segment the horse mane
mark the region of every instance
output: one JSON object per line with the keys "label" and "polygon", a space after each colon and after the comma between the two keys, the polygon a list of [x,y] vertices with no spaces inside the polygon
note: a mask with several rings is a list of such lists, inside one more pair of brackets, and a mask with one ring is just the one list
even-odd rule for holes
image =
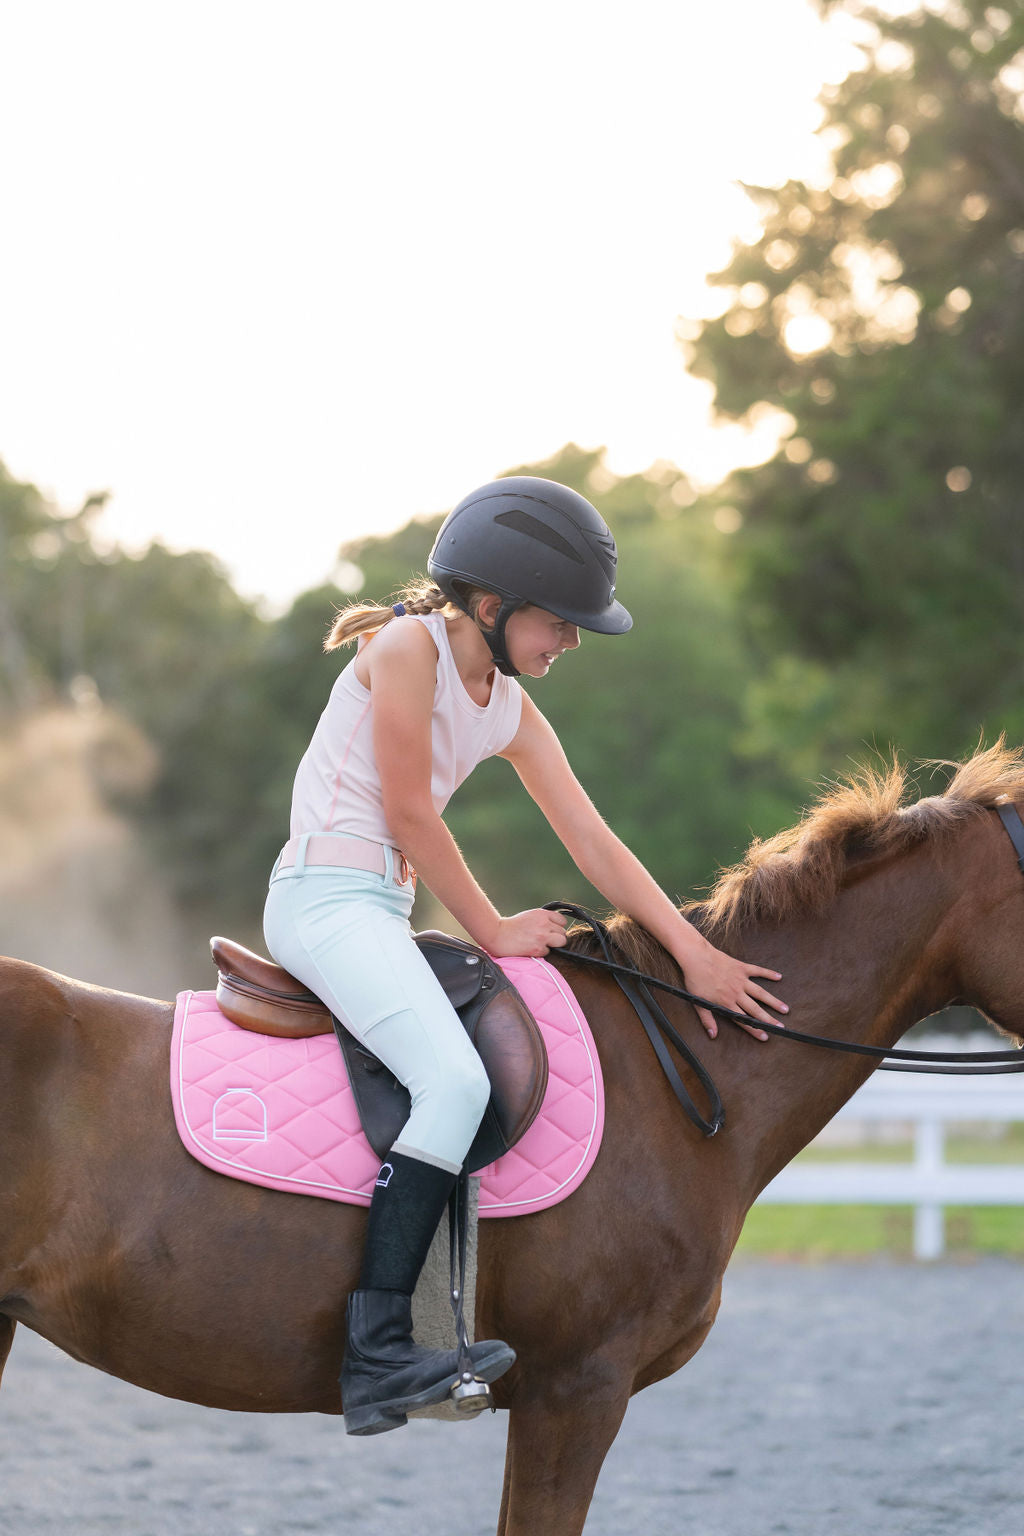
{"label": "horse mane", "polygon": [[[722,944],[743,925],[755,922],[778,925],[795,916],[825,911],[837,896],[848,868],[859,858],[902,853],[922,843],[947,839],[964,821],[993,806],[1001,796],[1024,796],[1024,749],[1007,747],[1003,737],[959,764],[942,760],[923,763],[924,768],[954,770],[943,793],[906,803],[913,780],[894,752],[891,763],[863,767],[846,780],[829,783],[796,825],[764,840],[755,837],[741,861],[721,871],[706,900],[685,903],[681,912],[709,939]],[[610,935],[625,962],[664,980],[678,982],[679,968],[656,939],[629,917],[617,912],[607,921]],[[568,952],[597,953],[597,947],[589,929],[570,929]]]}

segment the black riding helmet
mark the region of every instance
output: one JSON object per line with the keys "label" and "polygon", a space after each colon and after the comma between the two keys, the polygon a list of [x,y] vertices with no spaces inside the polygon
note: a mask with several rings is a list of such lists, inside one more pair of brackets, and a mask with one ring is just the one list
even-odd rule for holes
{"label": "black riding helmet", "polygon": [[589,631],[616,635],[630,630],[633,618],[614,597],[617,560],[616,544],[603,518],[584,497],[555,481],[521,475],[488,483],[462,500],[443,522],[428,560],[428,572],[443,592],[467,613],[466,593],[475,586],[498,594],[502,600],[493,631],[482,630],[499,670],[510,677],[518,675],[506,651],[505,631],[510,615],[529,603]]}

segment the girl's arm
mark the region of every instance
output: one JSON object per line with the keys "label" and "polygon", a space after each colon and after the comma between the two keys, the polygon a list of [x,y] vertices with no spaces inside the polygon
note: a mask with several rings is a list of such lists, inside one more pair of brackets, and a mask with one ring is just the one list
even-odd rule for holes
{"label": "girl's arm", "polygon": [[363,651],[357,671],[373,696],[374,747],[381,779],[383,812],[399,847],[435,895],[479,945],[495,955],[544,955],[550,947],[565,944],[565,916],[536,909],[505,918],[500,915],[470,872],[452,836],[434,808],[430,793],[432,760],[431,723],[438,653],[426,627],[417,623],[388,624]]}
{"label": "girl's arm", "polygon": [[[762,1004],[787,1013],[787,1006],[768,993],[754,978],[782,979],[778,972],[740,961],[717,950],[686,920],[639,861],[606,824],[573,773],[552,727],[525,694],[520,729],[504,753],[583,875],[619,910],[629,915],[657,938],[681,966],[690,991],[764,1022],[776,1022]],[[717,1034],[716,1018],[705,1009],[697,1011],[710,1036]],[[762,1030],[750,1029],[760,1040],[769,1038]]]}

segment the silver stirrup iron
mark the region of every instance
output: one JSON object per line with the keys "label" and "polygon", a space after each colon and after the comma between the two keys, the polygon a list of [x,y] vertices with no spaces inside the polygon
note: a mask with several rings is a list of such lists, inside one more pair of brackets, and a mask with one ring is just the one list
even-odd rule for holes
{"label": "silver stirrup iron", "polygon": [[493,1403],[489,1385],[473,1376],[469,1371],[464,1371],[458,1383],[452,1387],[449,1395],[460,1417],[470,1417],[487,1409],[493,1410]]}

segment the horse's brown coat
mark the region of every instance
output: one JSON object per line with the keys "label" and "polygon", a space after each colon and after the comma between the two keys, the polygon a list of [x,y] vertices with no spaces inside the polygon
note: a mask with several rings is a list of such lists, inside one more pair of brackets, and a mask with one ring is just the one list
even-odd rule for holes
{"label": "horse's brown coat", "polygon": [[[157,1392],[228,1409],[337,1412],[344,1298],[356,1279],[365,1213],[359,1209],[244,1185],[210,1172],[188,1157],[175,1132],[167,1083],[171,1006],[78,984],[16,960],[0,961],[0,1369],[18,1319],[81,1360]],[[582,1530],[596,1478],[632,1393],[676,1370],[696,1352],[715,1319],[724,1271],[747,1210],[761,1188],[809,1141],[871,1072],[867,1061],[774,1041],[765,1046],[728,1027],[710,1044],[685,1004],[668,999],[665,1009],[712,1069],[728,1109],[724,1131],[705,1142],[682,1116],[637,1022],[612,981],[562,960],[592,1025],[604,1063],[608,1117],[601,1153],[587,1182],[563,1204],[529,1217],[482,1225],[476,1330],[514,1344],[518,1364],[495,1388],[499,1404],[510,1409],[508,1461],[498,1536],[572,1536]],[[958,998],[974,1003],[1013,1034],[1024,1034],[1024,880],[991,804],[1001,791],[1024,794],[1020,757],[1004,752],[975,767],[970,812],[940,818],[912,838],[844,840],[842,866],[828,895],[792,906],[782,924],[752,904],[730,934],[730,949],[782,971],[793,1022],[808,1031],[891,1046],[913,1021]]]}

